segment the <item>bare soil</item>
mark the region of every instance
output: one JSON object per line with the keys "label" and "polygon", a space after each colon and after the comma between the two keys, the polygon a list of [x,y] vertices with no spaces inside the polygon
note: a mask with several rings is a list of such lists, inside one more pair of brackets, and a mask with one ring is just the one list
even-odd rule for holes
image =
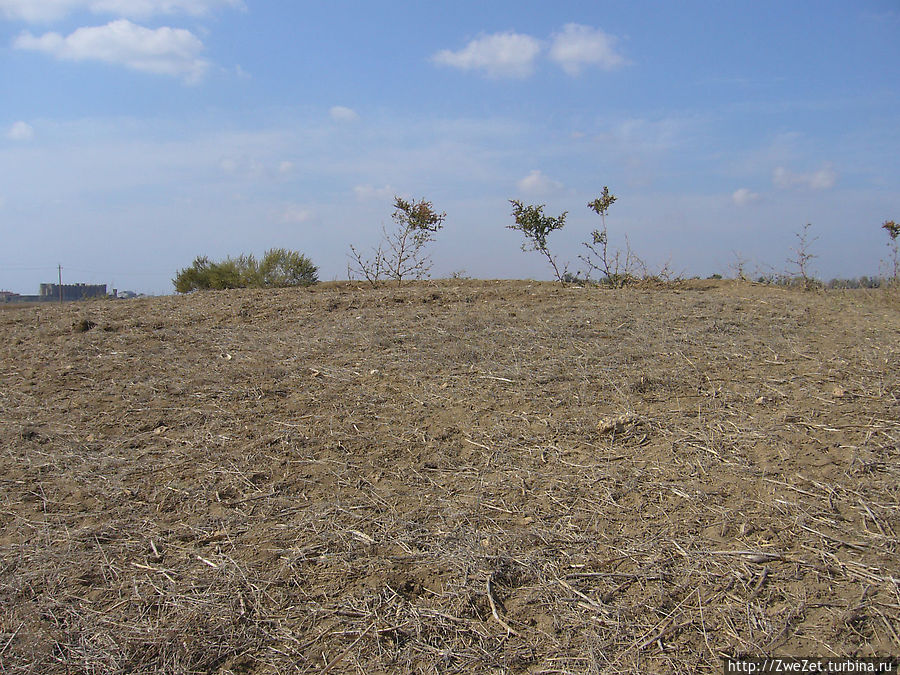
{"label": "bare soil", "polygon": [[900,308],[882,292],[807,293],[723,280],[614,291],[534,282],[446,281],[380,288],[328,283],[302,290],[213,292],[187,296],[13,308],[0,315],[0,673],[456,673],[620,673],[721,672],[723,655],[900,655]]}

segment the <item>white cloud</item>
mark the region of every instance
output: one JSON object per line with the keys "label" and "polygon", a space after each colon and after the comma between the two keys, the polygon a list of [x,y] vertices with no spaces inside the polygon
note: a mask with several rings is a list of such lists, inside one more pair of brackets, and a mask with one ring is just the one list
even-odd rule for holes
{"label": "white cloud", "polygon": [[596,66],[604,70],[612,70],[627,64],[627,60],[616,50],[617,38],[597,28],[573,23],[564,25],[562,32],[553,34],[549,55],[550,59],[556,62],[568,75],[577,76],[585,66]]}
{"label": "white cloud", "polygon": [[460,51],[442,50],[433,55],[432,62],[464,70],[478,70],[493,78],[511,77],[516,78],[524,78],[532,73],[535,61],[542,48],[541,41],[531,36],[512,32],[506,32],[482,36],[470,42]]}
{"label": "white cloud", "polygon": [[278,168],[278,172],[281,174],[286,174],[291,172],[294,168],[294,163],[288,160],[284,160],[279,163]]}
{"label": "white cloud", "polygon": [[560,190],[563,186],[563,184],[548,177],[539,170],[533,170],[528,175],[517,182],[517,188],[521,193],[534,196],[539,196],[549,194]]}
{"label": "white cloud", "polygon": [[629,152],[654,153],[669,151],[678,146],[689,132],[693,122],[692,120],[672,117],[655,120],[651,120],[640,118],[631,118],[623,120],[614,125],[606,132],[599,135],[598,140],[607,143],[612,143],[618,148]]}
{"label": "white cloud", "polygon": [[359,116],[353,109],[343,106],[334,106],[329,110],[329,114],[332,120],[340,122],[352,122],[358,120]]}
{"label": "white cloud", "polygon": [[121,17],[140,18],[164,14],[177,14],[204,15],[219,7],[244,8],[243,0],[0,0],[0,15],[8,19],[30,22],[39,22],[57,20],[77,11],[88,11],[95,14],[107,14]]}
{"label": "white cloud", "polygon": [[219,160],[219,166],[224,173],[230,174],[234,174],[238,171],[239,167],[239,162],[234,158],[230,157],[226,157]]}
{"label": "white cloud", "polygon": [[809,180],[809,186],[813,189],[818,190],[829,189],[835,185],[837,178],[837,174],[831,165],[828,165],[810,175]]}
{"label": "white cloud", "polygon": [[780,166],[775,169],[773,173],[773,182],[778,188],[787,189],[795,187],[805,187],[814,190],[822,190],[829,189],[835,185],[837,178],[837,174],[833,167],[829,164],[825,164],[817,171],[810,173],[795,173],[785,168]]}
{"label": "white cloud", "polygon": [[98,61],[120,65],[143,72],[180,77],[190,83],[200,81],[210,64],[199,56],[203,49],[203,43],[189,30],[167,27],[149,29],[135,24],[125,19],[118,19],[103,26],[79,28],[66,37],[52,31],[39,37],[26,32],[20,35],[13,43],[14,48],[44,52],[59,59],[77,61]]}
{"label": "white cloud", "polygon": [[379,188],[369,185],[359,185],[352,188],[358,200],[380,199],[379,200],[393,197],[395,193],[394,189],[389,184]]}
{"label": "white cloud", "polygon": [[282,209],[278,219],[280,223],[297,224],[307,222],[311,219],[313,214],[309,209],[297,204],[288,204]]}
{"label": "white cloud", "polygon": [[9,129],[6,135],[8,139],[16,141],[29,141],[33,139],[34,135],[33,127],[24,121],[16,121]]}
{"label": "white cloud", "polygon": [[797,175],[790,172],[785,167],[776,167],[773,172],[773,183],[778,187],[783,188],[787,188],[791,187],[797,183]]}
{"label": "white cloud", "polygon": [[219,169],[225,174],[243,180],[273,179],[290,173],[294,168],[294,163],[286,160],[276,161],[270,157],[268,161],[262,161],[255,157],[246,154],[239,156],[226,156],[218,159]]}
{"label": "white cloud", "polygon": [[753,192],[747,188],[741,188],[732,193],[732,199],[735,205],[742,207],[758,201],[762,198],[758,193]]}

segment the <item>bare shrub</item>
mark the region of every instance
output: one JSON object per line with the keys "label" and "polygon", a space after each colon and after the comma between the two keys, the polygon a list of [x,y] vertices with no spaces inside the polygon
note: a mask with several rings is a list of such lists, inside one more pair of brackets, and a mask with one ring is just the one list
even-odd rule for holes
{"label": "bare shrub", "polygon": [[794,251],[795,256],[793,259],[789,258],[787,262],[795,267],[795,272],[789,276],[800,280],[805,290],[810,290],[820,286],[820,284],[811,273],[810,266],[811,261],[818,256],[810,252],[810,247],[819,237],[814,237],[810,238],[809,230],[812,225],[808,223],[801,228],[795,235],[797,239],[797,243]]}
{"label": "bare shrub", "polygon": [[897,285],[900,280],[900,243],[897,242],[900,237],[900,225],[892,220],[886,221],[882,224],[882,228],[887,232],[891,240],[888,245],[891,250],[891,269],[889,278],[889,282],[893,285]]}

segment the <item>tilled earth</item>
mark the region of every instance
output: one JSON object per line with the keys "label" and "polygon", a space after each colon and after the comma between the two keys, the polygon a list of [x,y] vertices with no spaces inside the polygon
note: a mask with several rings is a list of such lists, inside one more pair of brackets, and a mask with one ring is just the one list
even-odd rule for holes
{"label": "tilled earth", "polygon": [[532,282],[447,281],[372,288],[343,282],[299,290],[214,292],[175,297],[2,308],[0,320],[0,673],[393,673],[397,672],[612,673],[721,672],[723,656],[760,655],[841,656],[900,655],[900,310],[895,298],[880,292],[808,293],[727,281],[612,290]]}

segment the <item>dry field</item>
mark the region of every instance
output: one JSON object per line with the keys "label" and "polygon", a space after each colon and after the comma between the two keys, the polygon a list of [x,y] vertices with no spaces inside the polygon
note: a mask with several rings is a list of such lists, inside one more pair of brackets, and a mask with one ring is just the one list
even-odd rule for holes
{"label": "dry field", "polygon": [[621,673],[722,672],[722,655],[899,655],[900,643],[900,308],[881,292],[807,293],[727,281],[614,291],[525,282],[449,281],[377,288],[329,283],[305,290],[213,292],[182,297],[7,308],[0,320],[0,673]]}

